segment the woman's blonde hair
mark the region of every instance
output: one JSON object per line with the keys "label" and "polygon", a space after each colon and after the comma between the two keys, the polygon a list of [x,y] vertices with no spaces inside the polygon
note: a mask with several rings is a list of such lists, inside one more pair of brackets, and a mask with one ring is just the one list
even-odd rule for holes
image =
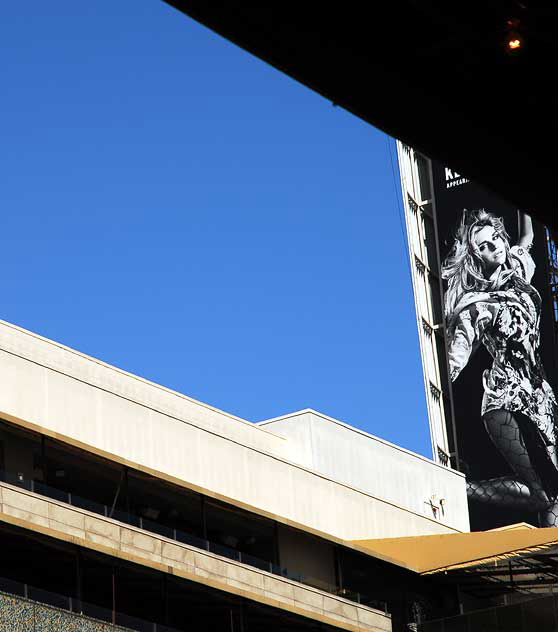
{"label": "woman's blonde hair", "polygon": [[469,211],[465,209],[455,236],[453,247],[441,266],[442,278],[447,280],[444,305],[445,318],[449,322],[460,299],[466,292],[497,290],[499,280],[489,281],[485,278],[483,264],[479,249],[474,239],[477,232],[484,227],[489,226],[493,227],[504,241],[506,252],[506,263],[509,268],[514,268],[510,253],[509,238],[502,219],[497,217],[483,209]]}

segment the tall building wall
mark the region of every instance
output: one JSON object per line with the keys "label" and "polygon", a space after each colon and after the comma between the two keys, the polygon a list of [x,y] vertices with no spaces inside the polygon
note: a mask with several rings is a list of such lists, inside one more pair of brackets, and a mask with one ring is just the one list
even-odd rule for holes
{"label": "tall building wall", "polygon": [[469,528],[465,478],[463,474],[434,463],[430,460],[322,414],[312,410],[304,410],[268,421],[260,422],[260,426],[268,429],[289,439],[296,448],[299,461],[316,472],[329,477],[373,497],[378,498],[416,516],[420,516],[432,523],[433,533],[436,525],[467,532]]}
{"label": "tall building wall", "polygon": [[[354,486],[354,482],[336,480],[335,472],[313,472],[311,463],[300,462],[300,451],[295,441],[206,406],[6,323],[0,325],[0,415],[9,420],[163,478],[276,518],[280,522],[297,524],[308,530],[347,540],[457,531],[467,529],[466,517],[460,514],[445,522],[403,504],[397,505],[378,488],[376,495]],[[441,478],[456,476],[432,466]],[[397,467],[399,452],[393,448],[394,472]]]}
{"label": "tall building wall", "polygon": [[434,216],[434,203],[431,186],[431,168],[428,160],[408,146],[398,142],[397,146],[410,261],[410,267],[415,304],[424,380],[433,459],[442,465],[451,466],[450,457],[454,449],[447,431],[447,424],[451,417],[451,401],[447,386],[447,370],[445,358],[445,345],[440,290],[439,265],[437,260],[436,231]]}

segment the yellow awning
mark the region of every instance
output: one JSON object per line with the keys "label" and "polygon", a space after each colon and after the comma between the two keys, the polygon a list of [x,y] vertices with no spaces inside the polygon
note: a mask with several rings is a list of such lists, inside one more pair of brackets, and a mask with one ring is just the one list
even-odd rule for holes
{"label": "yellow awning", "polygon": [[355,540],[350,543],[366,553],[422,574],[434,573],[452,569],[469,567],[546,550],[558,545],[558,529],[554,527],[548,528],[531,528],[527,525],[514,525],[510,528],[480,532],[419,536],[365,540]]}

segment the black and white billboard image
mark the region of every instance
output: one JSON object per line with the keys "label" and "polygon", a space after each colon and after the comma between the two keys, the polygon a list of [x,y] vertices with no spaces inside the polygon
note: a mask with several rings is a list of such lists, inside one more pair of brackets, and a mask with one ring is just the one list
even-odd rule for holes
{"label": "black and white billboard image", "polygon": [[466,474],[472,529],[486,529],[524,521],[537,526],[558,526],[558,463],[556,453],[558,417],[557,395],[558,377],[553,280],[556,274],[554,244],[551,233],[542,225],[530,217],[528,209],[519,209],[444,165],[432,161],[432,190],[437,237],[440,284],[451,401],[452,419],[447,419],[448,434],[452,434],[455,466]]}

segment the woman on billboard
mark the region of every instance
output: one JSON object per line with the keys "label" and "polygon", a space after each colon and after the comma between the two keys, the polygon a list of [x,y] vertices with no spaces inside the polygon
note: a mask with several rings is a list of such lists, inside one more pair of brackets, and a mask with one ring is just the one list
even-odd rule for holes
{"label": "woman on billboard", "polygon": [[492,358],[492,366],[483,372],[482,381],[484,390],[481,413],[485,427],[492,441],[512,470],[513,475],[480,481],[468,481],[468,496],[476,500],[539,512],[541,526],[558,526],[558,472],[556,452],[558,409],[554,393],[546,380],[539,353],[541,296],[530,283],[535,269],[535,264],[529,253],[533,238],[531,218],[523,213],[519,213],[520,227],[518,245],[511,246],[502,220],[483,210],[464,211],[452,250],[442,265],[442,277],[448,281],[445,296],[445,313],[448,336],[448,350],[451,379],[455,380],[478,345],[483,344]]}

